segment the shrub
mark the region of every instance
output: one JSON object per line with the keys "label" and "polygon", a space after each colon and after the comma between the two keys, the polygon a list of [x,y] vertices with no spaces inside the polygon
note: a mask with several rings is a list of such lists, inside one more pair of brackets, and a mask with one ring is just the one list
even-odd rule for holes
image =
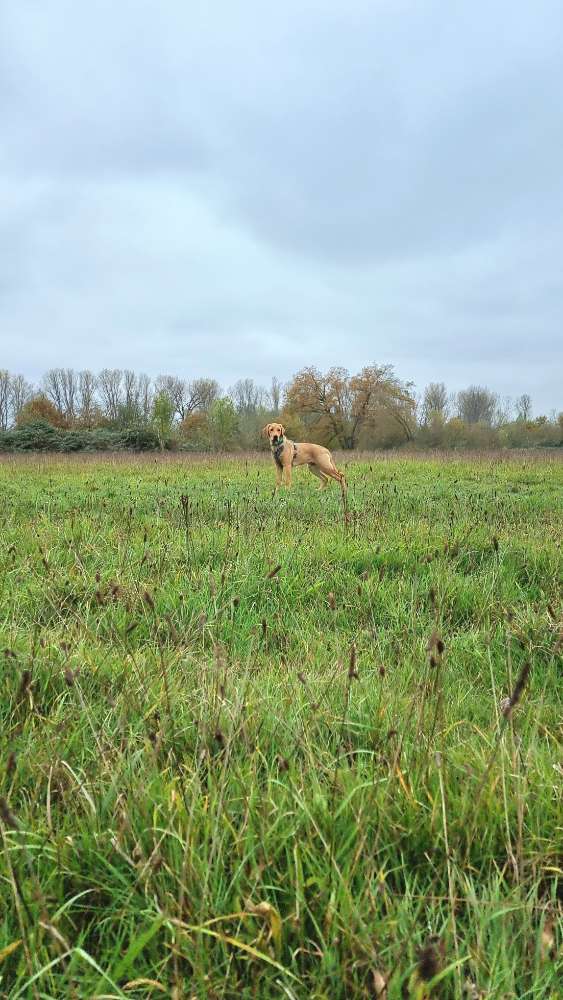
{"label": "shrub", "polygon": [[139,425],[123,429],[118,436],[121,447],[136,451],[147,451],[159,449],[161,443],[159,437],[158,429],[145,425]]}
{"label": "shrub", "polygon": [[446,422],[442,413],[435,411],[431,411],[428,415],[426,422],[418,428],[416,436],[417,444],[423,447],[436,448],[444,447]]}
{"label": "shrub", "polygon": [[161,392],[155,398],[153,404],[153,425],[156,431],[158,444],[161,450],[165,448],[171,435],[172,426],[174,415],[174,408],[171,399],[165,392]]}
{"label": "shrub", "polygon": [[184,418],[179,428],[182,450],[191,451],[208,451],[210,447],[209,427],[207,414],[199,411],[190,414]]}
{"label": "shrub", "polygon": [[459,447],[463,448],[468,446],[468,439],[467,426],[464,421],[458,417],[454,417],[447,422],[444,429],[444,442],[446,447],[456,448]]}
{"label": "shrub", "polygon": [[13,450],[13,433],[9,431],[0,432],[0,452],[7,452]]}
{"label": "shrub", "polygon": [[224,397],[214,401],[208,412],[208,423],[211,447],[215,451],[225,451],[233,449],[237,443],[238,427],[238,419],[231,399]]}
{"label": "shrub", "polygon": [[33,422],[27,423],[11,432],[13,450],[36,450],[40,451],[53,450],[59,450],[61,432],[45,420],[37,420]]}
{"label": "shrub", "polygon": [[72,431],[64,432],[59,435],[59,450],[64,453],[83,450],[86,446],[87,440],[89,435],[85,432],[76,430]]}
{"label": "shrub", "polygon": [[85,450],[90,452],[95,451],[106,451],[117,450],[121,447],[123,447],[120,432],[109,429],[105,427],[99,427],[85,434]]}

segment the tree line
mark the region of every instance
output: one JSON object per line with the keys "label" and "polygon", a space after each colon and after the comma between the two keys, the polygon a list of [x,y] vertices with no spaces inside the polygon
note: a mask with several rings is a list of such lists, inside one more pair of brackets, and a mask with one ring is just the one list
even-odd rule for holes
{"label": "tree line", "polygon": [[323,373],[314,367],[305,367],[284,384],[275,376],[266,388],[250,378],[241,379],[225,391],[214,378],[184,379],[174,375],[152,377],[129,370],[105,368],[98,372],[65,368],[50,368],[35,386],[22,376],[0,369],[0,449],[5,450],[33,449],[78,450],[177,448],[201,451],[250,449],[262,446],[261,427],[271,419],[280,418],[293,439],[307,439],[345,450],[399,447],[409,443],[423,447],[464,448],[560,446],[563,439],[563,413],[533,417],[530,395],[524,394],[514,400],[502,398],[487,387],[474,385],[452,394],[443,382],[431,382],[418,396],[412,382],[400,380],[392,366],[373,363],[355,374],[336,366]]}

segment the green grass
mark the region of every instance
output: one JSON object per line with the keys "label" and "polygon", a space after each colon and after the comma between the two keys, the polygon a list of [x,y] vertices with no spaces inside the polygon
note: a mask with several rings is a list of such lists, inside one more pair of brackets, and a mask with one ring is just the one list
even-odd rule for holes
{"label": "green grass", "polygon": [[[433,996],[559,998],[562,838],[561,809],[561,586],[562,462],[479,458],[451,461],[381,457],[350,463],[347,517],[337,487],[321,494],[313,477],[298,470],[293,491],[273,497],[271,464],[244,459],[33,458],[0,462],[0,650],[4,675],[0,703],[0,997],[235,997],[344,998],[376,996],[383,976],[389,998]],[[518,688],[518,678],[526,682],[511,713],[505,718],[499,704]]]}

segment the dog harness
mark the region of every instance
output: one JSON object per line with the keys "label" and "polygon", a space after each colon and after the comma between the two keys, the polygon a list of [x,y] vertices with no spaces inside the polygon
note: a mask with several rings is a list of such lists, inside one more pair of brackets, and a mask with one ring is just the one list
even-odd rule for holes
{"label": "dog harness", "polygon": [[[285,440],[286,439],[282,438],[277,445],[273,450],[274,459],[277,465],[281,469],[283,469],[283,465],[281,459],[285,446]],[[293,448],[292,465],[295,460],[297,453],[297,445],[293,442]]]}

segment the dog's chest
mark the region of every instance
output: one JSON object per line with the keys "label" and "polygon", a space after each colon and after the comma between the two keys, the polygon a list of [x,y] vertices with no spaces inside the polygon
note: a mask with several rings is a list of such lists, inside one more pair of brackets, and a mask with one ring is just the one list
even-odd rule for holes
{"label": "dog's chest", "polygon": [[297,454],[297,447],[296,443],[284,442],[280,445],[276,446],[273,450],[273,456],[278,468],[283,469],[282,456],[285,450],[286,444],[290,446],[292,451],[292,456],[291,460],[293,465]]}
{"label": "dog's chest", "polygon": [[281,469],[283,468],[281,457],[283,453],[285,446],[285,442],[280,445],[276,446],[273,451],[273,456],[277,466]]}

